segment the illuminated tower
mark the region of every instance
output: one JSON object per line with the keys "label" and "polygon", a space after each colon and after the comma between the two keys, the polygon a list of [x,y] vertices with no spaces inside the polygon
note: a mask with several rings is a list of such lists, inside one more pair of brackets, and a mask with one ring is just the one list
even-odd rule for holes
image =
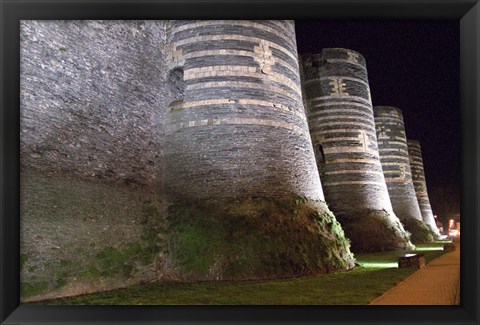
{"label": "illuminated tower", "polygon": [[423,221],[413,182],[406,136],[403,115],[401,110],[395,107],[389,106],[375,106],[374,110],[376,129],[381,162],[394,212],[400,218],[406,229],[412,233],[412,240],[416,242],[430,241],[434,238],[427,238],[428,229],[426,225]]}
{"label": "illuminated tower", "polygon": [[[310,131],[327,203],[342,223],[346,233],[352,242],[352,249],[367,251],[406,248],[410,245],[400,224],[393,212],[379,157],[376,134],[365,59],[362,55],[352,50],[337,48],[323,49],[320,54],[303,56],[303,74]],[[376,236],[371,233],[371,230],[382,232],[382,236]]]}
{"label": "illuminated tower", "polygon": [[[266,227],[276,224],[278,229],[283,229],[269,237],[288,239],[286,224],[281,225],[282,214],[276,207],[262,213],[262,204],[247,201],[261,199],[268,201],[263,206],[279,201],[285,202],[316,201],[317,207],[324,213],[328,212],[324,199],[302,100],[294,25],[293,21],[216,21],[172,21],[168,29],[167,83],[171,99],[167,107],[165,164],[167,169],[165,184],[166,191],[172,201],[188,205],[208,206],[208,214],[223,211],[222,220],[231,219],[230,229],[242,229],[246,224],[236,226],[237,217],[230,216],[231,211],[238,211],[243,205],[247,220],[265,221],[257,215],[277,215]],[[291,272],[293,269],[308,271],[304,264],[295,266],[291,259],[297,259],[303,253],[291,251],[290,247],[300,247],[310,241],[313,248],[316,244],[306,237],[294,239],[283,252],[279,249],[279,255],[285,256],[276,262],[266,255],[260,263],[289,265],[282,271],[271,270],[270,273]],[[310,264],[316,272],[348,268],[351,264],[347,248],[340,243],[341,251],[335,265],[327,260],[321,262],[325,247],[318,246],[310,258]],[[261,239],[264,247],[269,243],[260,236],[249,240],[245,235],[241,247],[252,246],[252,241]],[[256,249],[256,256],[260,258],[267,248]],[[322,240],[322,235],[316,232],[314,241]],[[252,227],[251,234],[262,227]],[[291,211],[300,214],[300,208]],[[293,218],[284,222],[294,223]],[[255,263],[250,259],[244,263]]]}
{"label": "illuminated tower", "polygon": [[431,207],[428,195],[423,162],[421,148],[419,141],[415,140],[407,140],[408,146],[408,150],[410,159],[410,163],[412,175],[412,179],[423,220],[430,227],[437,237],[440,236]]}
{"label": "illuminated tower", "polygon": [[170,40],[168,81],[172,99],[168,108],[167,141],[170,145],[166,153],[168,169],[166,184],[168,192],[190,201],[257,196],[278,197],[305,197],[317,200],[324,200],[316,166],[302,101],[293,21],[173,21],[170,28]]}

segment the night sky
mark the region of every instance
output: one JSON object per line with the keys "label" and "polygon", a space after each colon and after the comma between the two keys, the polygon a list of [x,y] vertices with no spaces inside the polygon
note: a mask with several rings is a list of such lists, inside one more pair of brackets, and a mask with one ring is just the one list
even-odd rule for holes
{"label": "night sky", "polygon": [[366,60],[373,106],[394,106],[403,110],[407,138],[419,140],[421,144],[428,190],[433,210],[440,210],[441,197],[455,197],[449,208],[449,213],[459,213],[460,185],[460,146],[461,136],[460,113],[460,30],[458,21],[404,22],[381,21],[373,22],[308,22],[296,21],[297,42],[299,54],[310,53],[319,53],[323,48],[340,47],[355,50],[362,54]]}

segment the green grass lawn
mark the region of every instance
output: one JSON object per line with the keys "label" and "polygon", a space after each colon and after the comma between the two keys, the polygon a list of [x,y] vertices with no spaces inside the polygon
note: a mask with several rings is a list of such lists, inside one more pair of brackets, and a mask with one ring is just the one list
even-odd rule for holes
{"label": "green grass lawn", "polygon": [[[325,275],[290,279],[259,281],[225,282],[202,282],[192,283],[164,282],[133,286],[125,289],[41,302],[41,304],[72,305],[241,305],[341,305],[365,305],[413,273],[414,269],[399,269],[397,265],[398,258],[407,252],[402,252],[386,252],[363,254],[356,254],[357,261],[360,266],[350,271]],[[424,253],[427,263],[443,254],[442,243],[424,245],[417,245],[417,252]]]}

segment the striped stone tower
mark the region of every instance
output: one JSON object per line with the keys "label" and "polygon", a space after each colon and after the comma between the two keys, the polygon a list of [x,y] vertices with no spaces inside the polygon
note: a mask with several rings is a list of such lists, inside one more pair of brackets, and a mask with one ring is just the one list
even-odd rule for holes
{"label": "striped stone tower", "polygon": [[[205,206],[209,203],[208,212],[215,212],[237,201],[237,206],[233,206],[221,216],[222,220],[228,219],[228,213],[239,210],[238,206],[246,206],[243,212],[249,215],[248,221],[259,217],[262,204],[245,201],[251,198],[263,198],[271,201],[261,203],[265,206],[276,200],[292,202],[297,199],[317,202],[317,208],[327,214],[328,209],[325,203],[302,100],[294,25],[293,21],[171,21],[168,32],[168,63],[167,81],[171,99],[167,107],[165,164],[167,169],[165,187],[172,200]],[[305,266],[294,265],[300,256],[290,250],[297,244],[301,246],[311,240],[306,237],[294,239],[285,249],[283,261],[273,261],[267,255],[261,263],[288,265],[292,261],[291,268],[301,269]],[[343,269],[352,265],[347,247],[340,244],[342,251],[338,258]],[[255,256],[260,256],[268,241],[259,236],[250,240],[243,236],[245,243],[238,245],[245,247],[254,245],[251,241],[258,240],[263,241]],[[319,243],[310,262],[320,266],[324,248]],[[263,214],[281,216],[274,206]],[[233,216],[229,229],[242,229],[246,224],[235,225]],[[287,239],[285,229],[270,236]],[[334,262],[324,262],[325,270],[335,270]],[[280,225],[280,219],[272,219],[266,229],[272,224]],[[249,232],[251,237],[257,230],[257,225]],[[293,272],[286,267],[281,272]],[[313,238],[321,239],[318,233]],[[235,253],[229,252],[229,259]]]}
{"label": "striped stone tower", "polygon": [[238,198],[252,196],[286,197],[301,196],[318,200],[324,200],[322,189],[317,170],[302,101],[293,21],[173,21],[170,28],[169,78],[172,100],[168,108],[170,116],[167,129],[167,142],[171,143],[166,154],[167,164],[171,164],[167,178],[167,191],[190,200],[225,198]]}
{"label": "striped stone tower", "polygon": [[412,241],[417,242],[431,241],[425,235],[426,224],[423,221],[422,216],[413,184],[404,121],[402,111],[396,107],[388,106],[375,106],[374,112],[378,143],[381,162],[394,212],[400,219],[408,231],[412,233]]}
{"label": "striped stone tower", "polygon": [[400,109],[389,106],[375,106],[374,111],[378,142],[381,160],[393,208],[395,212],[401,219],[406,218],[413,218],[422,221],[422,217],[412,181],[412,176],[404,124],[403,115]]}
{"label": "striped stone tower", "polygon": [[[320,54],[303,56],[303,73],[305,94],[306,94],[310,132],[327,202],[342,223],[347,235],[351,240],[353,249],[366,251],[405,248],[409,245],[399,221],[393,212],[379,157],[373,113],[365,59],[362,55],[352,50],[337,48],[323,49]],[[370,222],[378,222],[377,228],[390,233],[386,236],[372,236],[369,229],[374,227]]]}
{"label": "striped stone tower", "polygon": [[432,230],[437,237],[440,236],[431,207],[428,195],[423,163],[421,147],[418,140],[407,140],[409,156],[413,182],[417,198],[422,216],[424,222],[429,225]]}

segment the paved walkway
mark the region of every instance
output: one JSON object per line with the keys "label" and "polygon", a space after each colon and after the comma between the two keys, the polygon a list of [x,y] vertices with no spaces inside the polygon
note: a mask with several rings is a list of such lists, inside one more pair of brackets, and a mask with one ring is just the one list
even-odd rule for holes
{"label": "paved walkway", "polygon": [[460,303],[459,288],[460,290],[460,244],[457,242],[455,251],[442,255],[411,275],[396,286],[392,288],[384,294],[371,302],[370,305],[452,305]]}

